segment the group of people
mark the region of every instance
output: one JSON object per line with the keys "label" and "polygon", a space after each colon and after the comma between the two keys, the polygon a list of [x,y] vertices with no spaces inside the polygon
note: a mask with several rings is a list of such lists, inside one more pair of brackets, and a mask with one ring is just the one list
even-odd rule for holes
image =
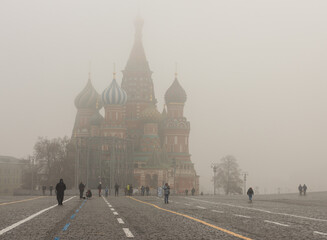
{"label": "group of people", "polygon": [[[191,191],[192,196],[194,196],[195,192],[196,191],[194,187],[193,187]],[[188,196],[188,189],[185,190],[185,195]]]}
{"label": "group of people", "polygon": [[149,192],[150,190],[149,186],[144,187],[142,184],[141,189],[141,195],[144,196],[145,196],[145,191],[146,193],[146,195],[149,196]]}
{"label": "group of people", "polygon": [[[42,188],[42,194],[45,195],[46,190],[46,186],[43,185]],[[52,196],[53,188],[52,184],[50,187],[49,185],[50,196]]]}
{"label": "group of people", "polygon": [[125,196],[128,196],[126,195],[131,196],[133,195],[133,185],[131,184],[127,184],[127,186],[125,188]]}
{"label": "group of people", "polygon": [[303,184],[303,186],[300,184],[298,187],[300,197],[302,195],[306,195],[307,188],[306,184]]}

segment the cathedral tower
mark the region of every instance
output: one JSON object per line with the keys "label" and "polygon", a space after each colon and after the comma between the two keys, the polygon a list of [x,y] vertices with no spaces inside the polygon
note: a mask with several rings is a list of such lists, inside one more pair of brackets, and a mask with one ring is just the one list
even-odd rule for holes
{"label": "cathedral tower", "polygon": [[75,99],[75,105],[78,111],[76,115],[75,122],[73,130],[73,137],[86,137],[91,136],[91,125],[90,121],[93,116],[99,114],[98,110],[101,108],[101,103],[100,96],[93,87],[89,73],[89,78],[87,83],[83,90],[81,91]]}
{"label": "cathedral tower", "polygon": [[127,92],[128,98],[126,105],[126,121],[128,128],[128,134],[129,138],[139,141],[142,133],[140,130],[142,126],[138,120],[140,116],[141,112],[150,106],[154,106],[156,102],[154,91],[154,87],[152,79],[152,72],[147,61],[142,41],[142,30],[144,22],[142,18],[139,15],[135,20],[134,24],[135,26],[135,35],[134,44],[131,51],[130,55],[125,68],[123,71],[122,88]]}
{"label": "cathedral tower", "polygon": [[126,138],[125,114],[125,106],[127,99],[127,95],[125,91],[121,88],[119,86],[116,81],[115,72],[113,79],[110,85],[103,92],[101,96],[102,102],[104,106],[105,110],[105,117],[102,132],[102,136],[112,136],[120,138]]}

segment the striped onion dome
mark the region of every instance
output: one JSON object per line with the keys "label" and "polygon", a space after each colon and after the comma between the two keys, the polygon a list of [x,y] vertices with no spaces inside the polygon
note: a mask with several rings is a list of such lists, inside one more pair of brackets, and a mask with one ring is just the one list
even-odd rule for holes
{"label": "striped onion dome", "polygon": [[150,106],[141,112],[139,118],[144,121],[147,122],[159,122],[162,118],[161,114],[160,113],[156,108],[155,106]]}
{"label": "striped onion dome", "polygon": [[109,86],[103,91],[102,96],[102,102],[104,105],[108,105],[117,104],[122,105],[126,103],[127,99],[127,95],[125,91],[118,85],[115,79],[113,79],[113,80]]}
{"label": "striped onion dome", "polygon": [[75,99],[75,105],[77,109],[99,109],[103,106],[101,106],[100,96],[94,88],[91,82],[90,77],[86,85],[83,90],[79,93]]}
{"label": "striped onion dome", "polygon": [[171,103],[185,103],[187,98],[186,92],[185,91],[180,84],[176,76],[175,79],[171,86],[168,89],[165,94],[165,100],[166,104]]}

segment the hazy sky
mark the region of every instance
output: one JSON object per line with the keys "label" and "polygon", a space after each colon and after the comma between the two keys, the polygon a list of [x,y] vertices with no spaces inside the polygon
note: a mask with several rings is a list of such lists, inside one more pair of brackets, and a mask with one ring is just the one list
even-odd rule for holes
{"label": "hazy sky", "polygon": [[[145,22],[143,30],[143,41],[148,61],[152,70],[159,110],[162,109],[164,93],[173,81],[176,61],[178,64],[179,80],[188,95],[184,113],[191,123],[190,150],[204,191],[211,189],[212,170],[210,164],[231,153],[237,158],[241,168],[248,172],[248,185],[260,187],[261,192],[276,192],[279,186],[283,191],[296,190],[298,184],[306,183],[310,190],[327,190],[327,93],[327,27],[327,1],[279,0],[264,1],[260,0],[142,0],[140,10]],[[32,153],[34,144],[38,136],[57,137],[70,136],[76,112],[73,99],[84,87],[87,81],[90,61],[92,61],[92,81],[99,94],[108,86],[112,79],[112,63],[116,62],[117,70],[124,69],[134,38],[133,20],[137,14],[139,1],[133,0],[100,1],[72,0],[60,0],[52,1],[36,0],[22,1],[0,0],[0,155],[23,157]],[[120,83],[123,75],[119,71],[118,78]]]}

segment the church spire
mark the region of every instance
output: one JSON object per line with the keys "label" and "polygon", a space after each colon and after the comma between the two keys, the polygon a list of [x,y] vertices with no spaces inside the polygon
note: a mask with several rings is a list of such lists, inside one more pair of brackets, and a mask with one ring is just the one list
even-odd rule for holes
{"label": "church spire", "polygon": [[149,74],[151,73],[146,57],[142,41],[142,31],[144,23],[144,22],[143,18],[139,15],[135,18],[134,24],[135,28],[135,35],[134,44],[125,68],[124,72],[134,72]]}

